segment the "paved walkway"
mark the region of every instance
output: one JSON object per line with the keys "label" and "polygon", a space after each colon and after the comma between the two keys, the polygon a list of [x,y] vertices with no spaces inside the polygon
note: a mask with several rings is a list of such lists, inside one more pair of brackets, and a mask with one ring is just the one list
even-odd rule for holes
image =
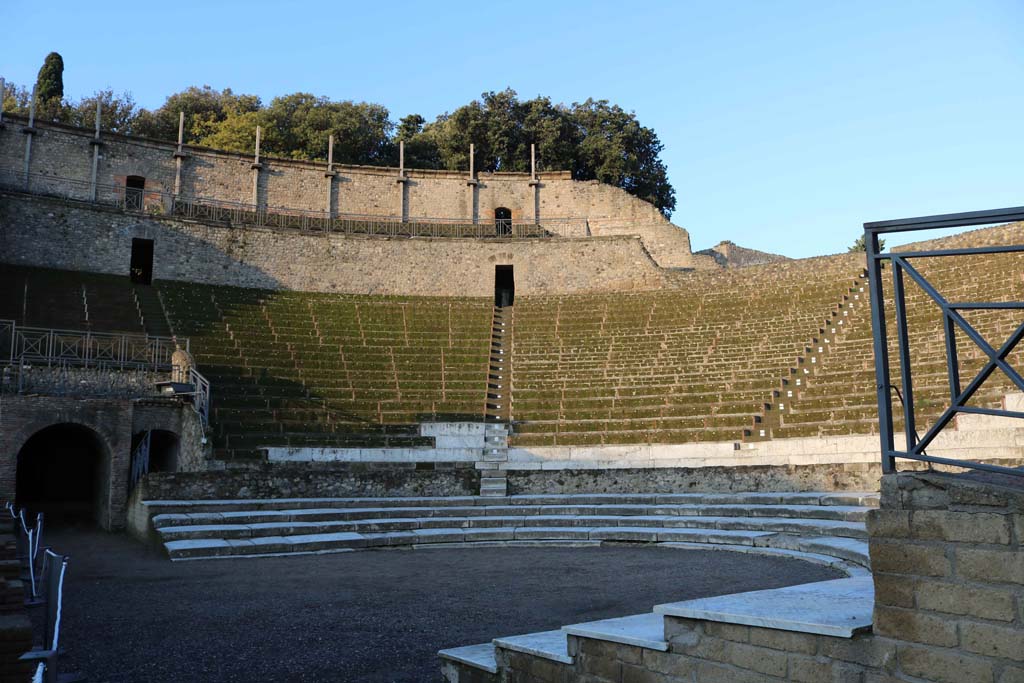
{"label": "paved walkway", "polygon": [[445,549],[358,552],[335,555],[173,563],[125,536],[93,532],[50,531],[45,543],[71,555],[62,640],[68,650],[64,662],[88,675],[90,681],[356,681],[366,683],[439,681],[438,649],[486,641],[494,637],[557,628],[565,624],[649,611],[654,604],[733,592],[782,586],[841,577],[838,572],[798,561],[732,553],[635,547]]}

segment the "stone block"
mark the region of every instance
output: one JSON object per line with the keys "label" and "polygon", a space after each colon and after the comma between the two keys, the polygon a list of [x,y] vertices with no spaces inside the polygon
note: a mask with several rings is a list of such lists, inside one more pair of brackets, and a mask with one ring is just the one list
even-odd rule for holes
{"label": "stone block", "polygon": [[910,608],[914,606],[914,592],[919,580],[915,577],[907,575],[874,573],[875,593],[875,603],[888,606]]}
{"label": "stone block", "polygon": [[612,657],[601,656],[588,654],[580,654],[576,660],[577,670],[584,673],[590,674],[609,681],[619,681],[622,676],[622,662]]}
{"label": "stone block", "polygon": [[[641,667],[630,665],[622,665],[621,678],[622,683],[676,683],[677,679],[661,673],[652,671]],[[619,679],[612,679],[616,681]]]}
{"label": "stone block", "polygon": [[750,637],[749,642],[753,645],[789,652],[807,655],[812,655],[817,652],[819,636],[794,632],[752,627],[750,631]]}
{"label": "stone block", "polygon": [[932,576],[945,576],[949,574],[949,563],[945,554],[945,547],[941,545],[918,545],[900,541],[891,541],[872,540],[870,544],[871,567],[876,572]]}
{"label": "stone block", "polygon": [[1008,666],[1003,669],[998,679],[998,683],[1024,683],[1024,668]]}
{"label": "stone block", "polygon": [[704,625],[704,633],[710,636],[740,643],[745,643],[749,642],[751,627],[742,625],[708,621]]}
{"label": "stone block", "polygon": [[962,584],[933,581],[920,581],[916,589],[917,606],[922,609],[959,615],[967,615],[985,619],[1012,622],[1015,614],[1013,594],[1007,591],[979,588]]}
{"label": "stone block", "polygon": [[1024,584],[1024,552],[1009,550],[988,550],[968,548],[957,548],[955,552],[955,559],[958,576],[965,579],[981,582]]}
{"label": "stone block", "polygon": [[954,648],[957,644],[956,623],[947,618],[925,614],[917,610],[910,610],[876,605],[874,616],[875,632],[888,637],[902,640]]}
{"label": "stone block", "polygon": [[1017,628],[1008,628],[989,624],[963,621],[960,625],[962,645],[965,650],[982,655],[1019,661],[1024,661],[1024,630]]}
{"label": "stone block", "polygon": [[852,663],[876,669],[890,669],[896,657],[896,647],[894,643],[886,639],[869,634],[864,634],[851,639],[831,638],[822,638],[819,647],[819,654],[830,659]]}
{"label": "stone block", "polygon": [[868,512],[866,522],[869,536],[873,538],[906,538],[910,536],[910,512],[901,510],[875,509]]}
{"label": "stone block", "polygon": [[983,658],[945,649],[912,645],[901,645],[898,649],[898,660],[903,673],[939,683],[993,683],[994,674],[991,662]]}
{"label": "stone block", "polygon": [[914,511],[911,522],[911,530],[913,537],[918,539],[973,543],[1008,544],[1010,540],[1010,519],[1008,515],[976,512],[958,512],[942,510]]}
{"label": "stone block", "polygon": [[728,647],[729,657],[729,662],[738,667],[777,677],[786,677],[788,662],[788,654],[773,650],[740,643],[736,643]]}
{"label": "stone block", "polygon": [[632,664],[641,664],[643,650],[639,647],[590,638],[577,638],[579,653],[591,657],[613,659]]}
{"label": "stone block", "polygon": [[832,661],[827,659],[803,656],[792,654],[789,657],[789,680],[795,683],[819,683],[830,680],[832,669]]}
{"label": "stone block", "polygon": [[712,662],[700,662],[697,667],[695,679],[701,683],[766,683],[766,681],[779,681],[784,679],[768,678],[762,674],[737,668],[729,665]]}
{"label": "stone block", "polygon": [[679,679],[690,676],[695,668],[694,660],[681,655],[653,650],[642,650],[642,666],[649,670]]}

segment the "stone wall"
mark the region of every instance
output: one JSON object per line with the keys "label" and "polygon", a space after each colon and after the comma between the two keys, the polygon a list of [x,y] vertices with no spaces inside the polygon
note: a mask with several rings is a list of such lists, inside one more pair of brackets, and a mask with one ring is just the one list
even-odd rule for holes
{"label": "stone wall", "polygon": [[154,278],[234,286],[385,295],[493,296],[495,264],[513,264],[517,294],[606,292],[661,287],[665,278],[637,238],[615,237],[586,239],[492,240],[364,237],[225,227],[177,219],[139,216],[80,202],[0,192],[0,260],[14,264],[128,275],[132,238],[154,239]]}
{"label": "stone wall", "polygon": [[153,402],[147,405],[124,399],[113,399],[12,395],[1,396],[0,425],[0,498],[14,500],[16,496],[17,457],[19,453],[29,439],[38,432],[53,425],[70,424],[86,427],[94,433],[101,447],[95,493],[97,523],[104,529],[119,529],[125,527],[132,440],[134,434],[149,429],[163,429],[178,434],[181,448],[179,458],[193,467],[205,461],[205,454],[200,451],[201,426],[190,407],[174,402]]}
{"label": "stone wall", "polygon": [[435,463],[427,467],[413,463],[304,463],[296,465],[264,465],[258,468],[238,470],[215,470],[203,472],[153,473],[145,477],[141,500],[198,500],[307,497],[388,497],[415,496],[453,496],[476,495],[479,490],[479,477],[472,463]]}
{"label": "stone wall", "polygon": [[[101,196],[123,186],[128,175],[145,177],[147,190],[184,196],[298,210],[404,218],[433,217],[469,222],[491,222],[498,207],[511,209],[513,219],[531,221],[570,218],[588,219],[595,235],[639,235],[662,267],[690,267],[708,262],[692,257],[688,233],[666,220],[654,206],[620,189],[593,181],[577,182],[566,171],[539,174],[535,184],[526,173],[479,174],[477,185],[467,184],[468,174],[448,171],[406,170],[407,183],[397,183],[398,168],[334,165],[334,172],[328,175],[326,163],[264,158],[256,170],[251,156],[186,146],[182,158],[175,157],[175,144],[105,133],[102,137],[96,176]],[[56,177],[80,181],[70,196],[88,200],[92,173],[92,131],[54,124],[38,123],[32,141],[30,168],[36,190],[58,185]],[[24,119],[9,116],[7,126],[0,130],[0,169],[21,172],[25,155]]]}

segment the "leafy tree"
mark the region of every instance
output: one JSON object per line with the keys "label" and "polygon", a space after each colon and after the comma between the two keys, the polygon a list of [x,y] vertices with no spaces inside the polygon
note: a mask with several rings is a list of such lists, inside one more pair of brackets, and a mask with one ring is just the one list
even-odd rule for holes
{"label": "leafy tree", "polygon": [[[860,235],[850,247],[848,247],[848,253],[854,253],[859,252],[866,253],[866,244],[864,235]],[[879,248],[880,250],[884,249],[885,243],[885,239],[879,239]]]}
{"label": "leafy tree", "polygon": [[12,83],[5,83],[2,95],[2,109],[4,113],[9,113],[23,116],[27,116],[29,111],[31,95],[29,91],[23,86],[18,86]]}
{"label": "leafy tree", "polygon": [[235,95],[230,88],[218,91],[205,84],[202,88],[193,86],[169,96],[161,107],[153,111],[145,110],[141,111],[135,126],[135,133],[147,137],[172,141],[177,139],[179,112],[185,112],[185,142],[202,144],[201,140],[215,133],[218,127],[229,115],[259,110],[261,106],[259,98],[253,95]]}
{"label": "leafy tree", "polygon": [[[408,167],[417,168],[438,169],[443,167],[436,137],[433,132],[425,130],[426,119],[419,114],[411,114],[401,119],[395,133],[395,142],[405,142],[405,159]],[[392,163],[397,163],[397,143],[394,147]]]}
{"label": "leafy tree", "polygon": [[128,134],[132,133],[139,110],[132,96],[126,92],[119,96],[110,89],[99,90],[91,96],[84,98],[77,103],[66,107],[64,122],[85,128],[93,128],[95,124],[95,114],[97,102],[101,107],[101,119],[100,124],[101,130],[117,133]]}
{"label": "leafy tree", "polygon": [[335,135],[335,161],[339,163],[383,165],[388,163],[392,155],[391,137],[394,125],[390,120],[388,110],[381,105],[348,101],[335,101],[304,92],[275,98],[262,113],[262,120],[266,122],[265,148],[268,155],[283,156],[300,159],[326,159],[329,135]]}

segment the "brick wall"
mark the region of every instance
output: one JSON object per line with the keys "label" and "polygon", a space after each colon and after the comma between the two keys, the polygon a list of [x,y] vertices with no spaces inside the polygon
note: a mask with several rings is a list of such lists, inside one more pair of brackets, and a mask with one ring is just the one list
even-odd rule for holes
{"label": "brick wall", "polygon": [[79,202],[0,192],[0,261],[14,264],[128,275],[132,238],[154,239],[154,278],[248,287],[369,294],[493,297],[495,264],[514,265],[517,294],[601,292],[659,288],[664,282],[663,274],[636,238],[614,237],[579,240],[453,240],[422,238],[374,238],[275,231],[267,229],[238,229],[168,218],[147,218]]}

